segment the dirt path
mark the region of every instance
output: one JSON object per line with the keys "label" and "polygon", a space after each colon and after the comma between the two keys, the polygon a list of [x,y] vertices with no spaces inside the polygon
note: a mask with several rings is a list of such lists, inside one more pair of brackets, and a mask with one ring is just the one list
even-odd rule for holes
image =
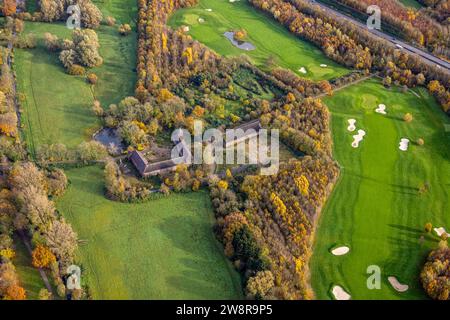
{"label": "dirt path", "polygon": [[[333,89],[333,93],[337,92],[346,88],[357,84],[361,82],[365,81],[369,79],[377,76],[377,74],[373,73],[367,76],[360,78],[354,81],[352,81],[342,86]],[[322,93],[316,96],[314,97],[316,98],[321,98],[327,95],[326,93]]]}

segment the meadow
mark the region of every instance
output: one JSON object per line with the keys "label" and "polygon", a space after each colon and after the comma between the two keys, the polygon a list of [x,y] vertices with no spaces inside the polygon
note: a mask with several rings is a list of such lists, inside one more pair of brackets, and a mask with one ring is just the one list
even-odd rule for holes
{"label": "meadow", "polygon": [[[168,23],[171,27],[189,26],[189,33],[195,39],[203,43],[220,54],[227,56],[248,55],[253,63],[262,68],[267,68],[269,57],[277,65],[291,70],[303,77],[315,80],[332,79],[348,73],[347,69],[335,63],[329,59],[317,48],[311,44],[296,37],[272,18],[256,10],[246,1],[237,1],[232,3],[221,0],[200,0],[198,6],[177,10],[170,19]],[[249,34],[246,40],[254,45],[257,49],[250,51],[242,50],[232,45],[225,37],[223,32],[236,30],[242,28]],[[303,74],[298,71],[303,66],[308,73]],[[320,64],[327,64],[328,68],[321,68]],[[199,18],[204,19],[203,23],[199,22]],[[210,8],[212,11],[205,10]]]}
{"label": "meadow", "polygon": [[[430,249],[437,247],[439,239],[434,233],[428,235],[423,231],[425,223],[431,222],[435,228],[443,226],[450,231],[450,179],[449,118],[442,113],[433,98],[422,88],[402,93],[398,88],[386,89],[376,80],[370,80],[338,92],[332,97],[324,99],[332,114],[332,127],[334,146],[334,156],[341,166],[341,176],[320,217],[311,264],[312,284],[318,299],[331,299],[330,289],[336,284],[341,286],[352,295],[352,299],[426,299],[418,279],[423,262]],[[370,264],[381,267],[382,277],[381,290],[369,290],[365,284],[369,275],[365,272]],[[351,147],[353,133],[347,130],[347,119],[357,119],[356,128],[366,130],[366,135],[357,149]],[[409,285],[409,290],[404,293],[397,293],[387,281],[387,276],[395,276],[402,283]],[[329,250],[341,245],[350,246],[350,252],[343,256],[333,256]],[[398,149],[401,137],[410,139],[409,149],[403,152]],[[380,103],[387,105],[387,116],[373,112]],[[415,118],[407,124],[402,118],[407,111]],[[426,143],[422,147],[413,142],[422,137]],[[427,191],[421,194],[418,189],[424,184],[428,185]]]}
{"label": "meadow", "polygon": [[[18,91],[23,94],[22,109],[24,137],[32,154],[40,144],[63,143],[70,147],[74,147],[83,141],[88,140],[99,126],[99,122],[91,109],[94,99],[99,100],[103,106],[118,102],[125,97],[134,94],[136,54],[136,32],[134,31],[127,37],[120,36],[115,27],[111,27],[103,25],[97,30],[100,44],[100,53],[104,59],[103,65],[88,71],[96,73],[99,79],[97,85],[92,88],[86,81],[84,76],[71,76],[67,74],[58,59],[58,54],[47,51],[43,42],[43,37],[45,32],[56,34],[60,38],[71,38],[71,31],[62,23],[47,23],[25,22],[25,33],[34,33],[39,42],[36,48],[27,50],[17,49],[15,53],[15,68],[17,73]],[[105,15],[112,14],[117,16],[117,20],[135,25],[133,18],[136,8],[135,2],[128,0],[123,2],[115,0],[102,2],[105,7],[98,3]]]}
{"label": "meadow", "polygon": [[83,271],[82,278],[89,286],[94,298],[100,299],[241,299],[241,292],[239,276],[223,254],[223,250],[215,238],[212,230],[214,218],[208,194],[204,192],[170,195],[169,197],[140,204],[128,204],[109,201],[104,196],[103,171],[98,167],[87,167],[79,169],[71,169],[66,171],[71,184],[65,194],[57,203],[57,208],[72,225],[77,232],[81,241],[78,258],[81,262]]}

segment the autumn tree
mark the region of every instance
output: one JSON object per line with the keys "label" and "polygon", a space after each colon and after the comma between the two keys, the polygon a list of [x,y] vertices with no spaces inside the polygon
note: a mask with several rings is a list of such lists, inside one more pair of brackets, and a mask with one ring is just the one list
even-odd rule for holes
{"label": "autumn tree", "polygon": [[10,16],[16,13],[17,5],[15,0],[3,0],[3,6],[2,11],[5,16]]}
{"label": "autumn tree", "polygon": [[34,267],[39,268],[45,268],[56,262],[56,258],[54,254],[46,247],[42,245],[39,245],[33,250],[32,255],[32,263]]}
{"label": "autumn tree", "polygon": [[25,300],[26,298],[26,292],[24,288],[18,285],[13,285],[9,287],[8,287],[6,291],[6,299],[9,300]]}
{"label": "autumn tree", "polygon": [[247,283],[246,289],[249,295],[257,299],[265,299],[275,284],[274,281],[274,277],[271,271],[267,270],[265,271],[260,271],[254,276],[249,279]]}

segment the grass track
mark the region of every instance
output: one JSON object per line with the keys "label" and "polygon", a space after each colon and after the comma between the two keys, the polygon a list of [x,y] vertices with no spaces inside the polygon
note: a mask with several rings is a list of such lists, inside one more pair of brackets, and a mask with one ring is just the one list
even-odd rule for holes
{"label": "grass track", "polygon": [[[255,9],[245,0],[232,3],[224,0],[200,0],[198,6],[179,10],[174,13],[168,24],[173,27],[184,25],[190,26],[189,34],[220,54],[227,56],[246,54],[252,59],[255,64],[261,67],[265,67],[270,56],[274,56],[279,66],[290,69],[300,75],[314,80],[329,79],[346,74],[348,70],[330,60],[317,48],[293,35],[276,21]],[[223,32],[243,28],[248,32],[248,41],[255,45],[256,49],[252,51],[244,51],[235,47],[223,36]],[[297,71],[300,67],[305,67],[309,73],[303,75]],[[319,64],[327,64],[329,68],[321,68]],[[197,20],[201,17],[206,21],[201,24]],[[205,11],[212,8],[212,12]]]}
{"label": "grass track", "polygon": [[88,281],[95,299],[241,299],[240,278],[225,257],[212,232],[213,217],[208,195],[204,192],[172,195],[170,197],[141,204],[126,204],[109,201],[103,196],[103,171],[98,167],[87,167],[80,169],[72,169],[66,171],[71,183],[66,193],[57,203],[58,210],[67,218],[79,235],[80,239],[87,240],[87,244],[81,245],[79,249],[79,256],[86,270],[83,279]]}
{"label": "grass track", "polygon": [[[332,125],[335,157],[343,168],[340,179],[322,214],[316,236],[313,258],[311,262],[312,282],[318,299],[329,299],[332,284],[339,284],[348,290],[354,299],[418,299],[425,298],[418,281],[419,270],[428,251],[437,246],[438,238],[432,235],[425,235],[425,243],[419,244],[424,224],[429,221],[435,226],[444,226],[450,230],[450,191],[450,152],[449,147],[450,135],[444,128],[450,120],[442,113],[433,98],[429,96],[425,89],[414,89],[420,98],[410,92],[402,93],[396,89],[386,90],[375,80],[370,80],[337,92],[334,97],[323,99],[332,113]],[[366,286],[366,270],[369,265],[379,265],[382,271],[382,290],[368,290]],[[353,133],[347,131],[347,121],[351,118],[357,119],[357,129],[363,128],[367,133],[359,148],[354,150],[350,145]],[[394,291],[386,280],[389,275],[395,275],[400,281],[411,286],[408,292],[401,294]],[[398,148],[399,142],[404,136],[413,141],[420,137],[424,138],[426,144],[421,147],[411,144],[408,152],[401,152]],[[331,256],[329,249],[337,245],[348,245],[352,249],[348,255],[340,257]],[[373,111],[380,102],[387,105],[388,115],[383,117]],[[430,192],[418,196],[418,186],[425,181],[430,184]],[[411,112],[415,119],[409,124],[401,120],[405,112]]]}

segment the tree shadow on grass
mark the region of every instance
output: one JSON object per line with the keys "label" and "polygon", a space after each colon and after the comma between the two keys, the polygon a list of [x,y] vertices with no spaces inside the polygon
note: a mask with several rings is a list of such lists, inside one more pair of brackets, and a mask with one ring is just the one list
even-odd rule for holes
{"label": "tree shadow on grass", "polygon": [[409,233],[419,234],[423,234],[423,231],[420,229],[407,226],[396,224],[389,224],[388,226],[392,228],[394,228],[398,230],[410,232]]}
{"label": "tree shadow on grass", "polygon": [[[209,223],[210,216],[204,211],[204,216],[196,217],[191,215],[185,216],[175,216],[167,217],[157,226],[171,242],[175,248],[183,251],[190,256],[195,255],[193,259],[182,255],[177,261],[180,266],[180,271],[175,273],[166,280],[178,290],[183,291],[194,298],[222,299],[235,298],[232,280],[226,278],[231,276],[228,271],[225,258],[219,248],[214,242],[216,241]],[[204,222],[200,221],[204,218]]]}

